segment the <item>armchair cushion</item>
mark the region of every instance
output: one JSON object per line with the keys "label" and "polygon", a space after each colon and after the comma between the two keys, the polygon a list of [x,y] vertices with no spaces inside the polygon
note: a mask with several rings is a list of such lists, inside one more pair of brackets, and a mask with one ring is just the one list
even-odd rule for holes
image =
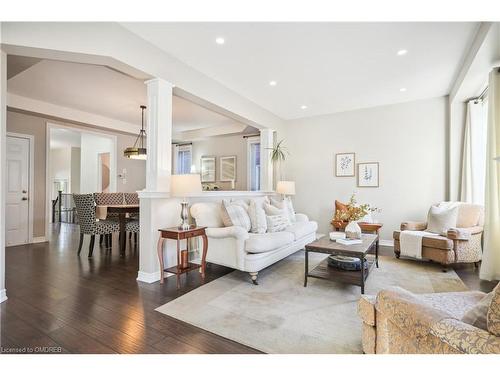
{"label": "armchair cushion", "polygon": [[[429,236],[424,236],[422,239],[422,246],[425,247],[438,249],[443,250],[453,250],[453,241],[450,239],[443,236],[434,235],[429,232]],[[394,231],[393,236],[393,240],[399,241],[400,235],[400,231]]]}
{"label": "armchair cushion", "polygon": [[496,336],[500,336],[500,282],[495,288],[493,292],[493,297],[488,309],[487,316],[487,327],[489,332]]}
{"label": "armchair cushion", "polygon": [[366,325],[375,326],[376,322],[376,309],[375,311],[376,296],[372,295],[362,295],[358,303],[358,314]]}
{"label": "armchair cushion", "polygon": [[455,319],[443,319],[433,324],[431,328],[431,333],[438,338],[460,352],[472,354],[487,354],[500,353],[500,338],[493,335],[484,330],[478,328]]}
{"label": "armchair cushion", "polygon": [[400,227],[401,231],[406,230],[422,231],[426,229],[427,227],[427,222],[413,222],[409,221],[411,222],[403,222]]}

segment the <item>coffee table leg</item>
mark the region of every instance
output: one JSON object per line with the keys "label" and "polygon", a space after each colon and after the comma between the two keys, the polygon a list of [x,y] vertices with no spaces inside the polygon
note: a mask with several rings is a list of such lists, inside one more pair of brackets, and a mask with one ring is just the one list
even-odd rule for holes
{"label": "coffee table leg", "polygon": [[364,257],[362,257],[360,258],[361,264],[361,294],[364,294],[365,276],[365,272],[364,265],[365,261]]}
{"label": "coffee table leg", "polygon": [[305,253],[305,270],[304,283],[304,287],[307,287],[308,268],[308,252],[306,248]]}
{"label": "coffee table leg", "polygon": [[376,267],[379,268],[378,260],[379,246],[379,240],[378,238],[376,242],[375,255]]}

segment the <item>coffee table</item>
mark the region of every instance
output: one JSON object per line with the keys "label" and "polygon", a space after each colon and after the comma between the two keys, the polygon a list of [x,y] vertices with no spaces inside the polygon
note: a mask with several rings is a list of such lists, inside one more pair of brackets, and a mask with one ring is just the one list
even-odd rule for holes
{"label": "coffee table", "polygon": [[[307,287],[308,277],[323,279],[357,285],[361,287],[361,293],[364,294],[364,289],[366,280],[374,265],[378,268],[378,246],[376,246],[379,235],[369,234],[362,234],[362,244],[344,245],[331,240],[326,236],[305,246],[305,270],[304,287]],[[328,266],[328,258],[324,259],[321,263],[312,270],[309,270],[309,252],[314,252],[332,255],[341,255],[353,257],[360,259],[362,267],[360,271],[352,271],[342,270],[334,267]],[[371,251],[375,252],[375,259],[369,259],[365,256]],[[365,262],[369,263],[366,270],[364,266]]]}

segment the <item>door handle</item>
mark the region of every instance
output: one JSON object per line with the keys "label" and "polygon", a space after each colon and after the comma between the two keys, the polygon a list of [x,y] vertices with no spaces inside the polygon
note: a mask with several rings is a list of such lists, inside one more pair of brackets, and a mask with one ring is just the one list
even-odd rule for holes
{"label": "door handle", "polygon": [[22,197],[22,198],[23,201],[27,201],[29,199],[26,197]]}
{"label": "door handle", "polygon": [[22,190],[22,193],[26,194],[27,192],[27,190]]}

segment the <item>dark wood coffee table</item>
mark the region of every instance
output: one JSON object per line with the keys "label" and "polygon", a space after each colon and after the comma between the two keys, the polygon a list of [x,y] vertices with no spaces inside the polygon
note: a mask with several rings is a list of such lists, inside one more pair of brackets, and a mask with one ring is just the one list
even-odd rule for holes
{"label": "dark wood coffee table", "polygon": [[[304,287],[307,286],[308,277],[323,279],[357,285],[361,287],[361,293],[364,294],[364,288],[367,277],[375,264],[378,269],[378,248],[377,244],[378,236],[373,234],[362,234],[363,244],[344,245],[331,240],[326,236],[305,246],[305,268]],[[328,266],[328,258],[324,259],[321,263],[312,270],[309,270],[309,252],[314,252],[332,255],[341,255],[353,257],[360,259],[362,266],[360,271],[348,271],[339,269],[335,267]],[[374,251],[375,255],[374,259],[365,258],[370,251]],[[365,262],[369,263],[367,269],[363,266]]]}

